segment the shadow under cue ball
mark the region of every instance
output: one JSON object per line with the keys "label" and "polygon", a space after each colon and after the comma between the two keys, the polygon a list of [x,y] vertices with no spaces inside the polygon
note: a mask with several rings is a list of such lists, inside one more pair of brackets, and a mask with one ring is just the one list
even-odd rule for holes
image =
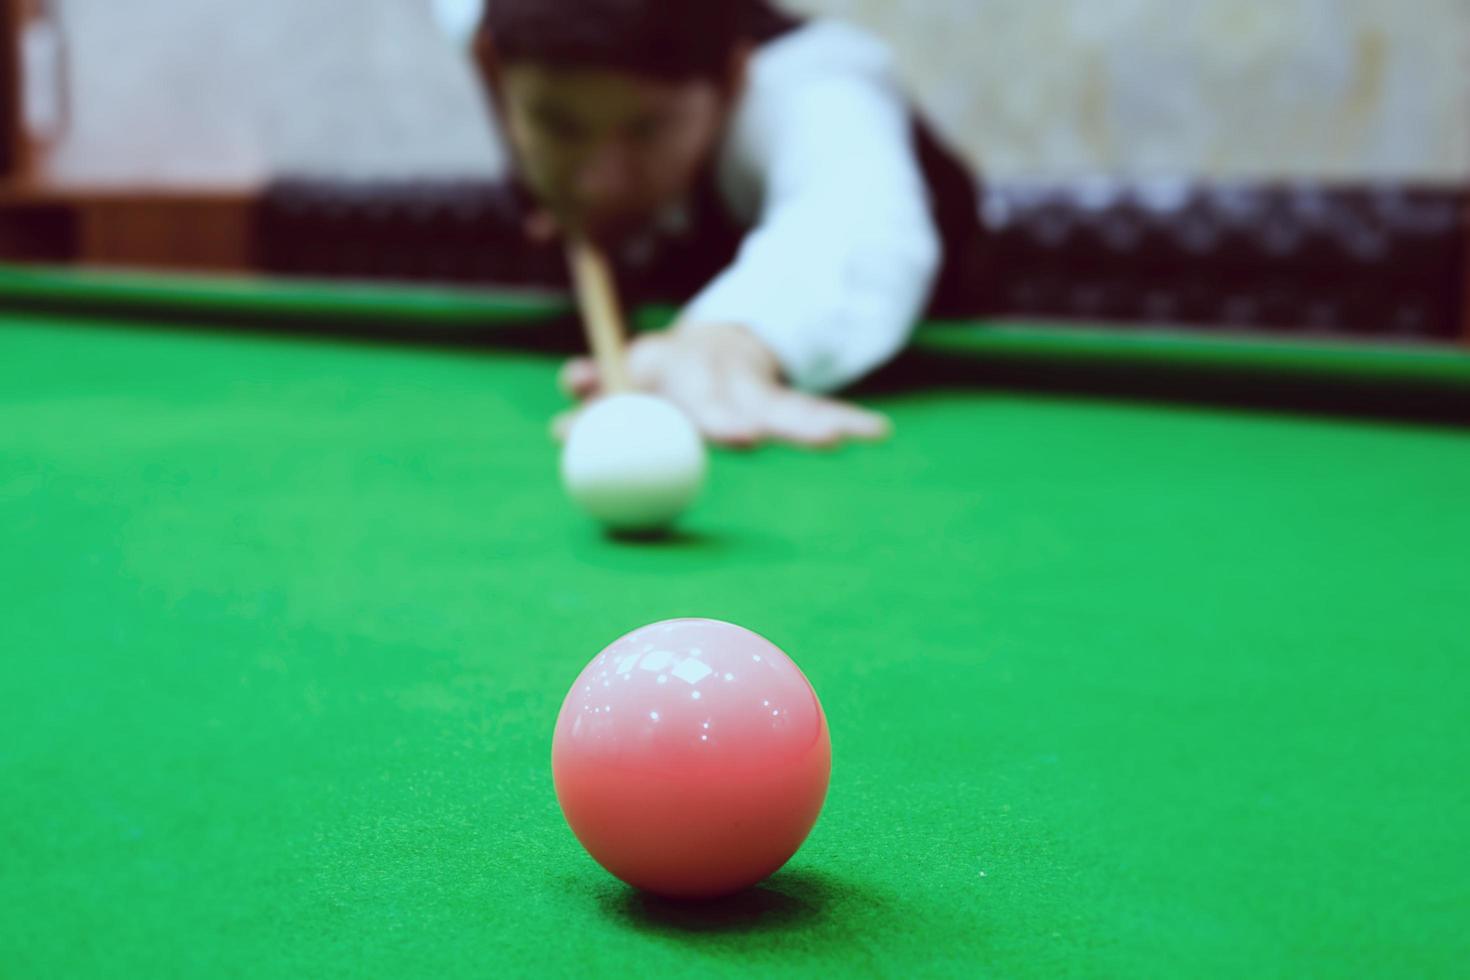
{"label": "shadow under cue ball", "polygon": [[569,497],[583,510],[613,533],[649,533],[667,530],[693,502],[703,487],[707,470],[707,453],[698,431],[681,410],[663,399],[641,394],[623,394],[602,398],[589,405],[574,421],[561,454],[561,477]]}
{"label": "shadow under cue ball", "polygon": [[552,763],[557,798],[572,831],[594,859],[614,875],[636,888],[669,898],[706,899],[730,895],[757,884],[782,867],[805,841],[824,804],[831,768],[831,744],[824,712],[810,683],[787,655],[763,637],[732,624],[706,619],[681,619],[642,627],[606,647],[578,677],[564,703],[555,727]]}

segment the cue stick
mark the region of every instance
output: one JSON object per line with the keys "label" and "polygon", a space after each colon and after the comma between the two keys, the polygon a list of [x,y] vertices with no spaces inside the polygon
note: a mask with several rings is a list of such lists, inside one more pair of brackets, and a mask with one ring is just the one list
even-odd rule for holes
{"label": "cue stick", "polygon": [[575,238],[568,246],[569,263],[587,340],[597,367],[603,394],[625,393],[632,389],[625,358],[625,330],[614,277],[605,255],[594,245],[582,238]]}

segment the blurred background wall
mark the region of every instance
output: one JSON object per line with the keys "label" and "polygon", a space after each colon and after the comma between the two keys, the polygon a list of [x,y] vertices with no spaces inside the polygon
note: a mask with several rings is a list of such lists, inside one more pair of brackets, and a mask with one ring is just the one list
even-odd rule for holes
{"label": "blurred background wall", "polygon": [[1406,177],[1452,180],[1470,175],[1470,2],[1460,0],[793,0],[790,6],[837,15],[867,24],[891,40],[924,103],[955,140],[997,173],[1066,175],[1083,172]]}
{"label": "blurred background wall", "polygon": [[[951,138],[996,175],[1171,174],[1242,176],[1387,177],[1456,182],[1470,177],[1470,0],[791,0],[793,9],[842,16],[869,26],[893,41],[917,95]],[[94,180],[224,182],[281,172],[394,176],[492,173],[501,159],[463,53],[463,36],[482,0],[60,0],[72,48],[74,125],[55,162],[62,174]]]}
{"label": "blurred background wall", "polygon": [[429,0],[59,0],[72,68],[73,126],[55,156],[54,167],[63,177],[129,183],[231,183],[283,172],[378,176],[420,176],[494,173],[500,158],[468,60],[437,23]]}

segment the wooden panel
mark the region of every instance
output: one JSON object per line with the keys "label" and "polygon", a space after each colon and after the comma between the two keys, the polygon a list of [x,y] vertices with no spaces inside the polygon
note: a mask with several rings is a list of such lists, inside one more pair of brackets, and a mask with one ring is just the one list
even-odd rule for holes
{"label": "wooden panel", "polygon": [[22,104],[19,36],[20,0],[0,0],[0,179],[13,178],[19,175],[22,169]]}
{"label": "wooden panel", "polygon": [[72,262],[77,256],[77,212],[65,205],[39,203],[27,206],[0,207],[0,261],[20,261],[58,263]]}
{"label": "wooden panel", "polygon": [[0,258],[27,261],[69,260],[85,263],[165,269],[230,271],[251,268],[255,254],[255,216],[260,192],[251,187],[198,190],[175,190],[79,187],[32,181],[0,182]]}
{"label": "wooden panel", "polygon": [[238,270],[251,266],[253,251],[253,202],[247,195],[214,195],[126,198],[88,202],[83,208],[78,256],[83,263],[189,270]]}

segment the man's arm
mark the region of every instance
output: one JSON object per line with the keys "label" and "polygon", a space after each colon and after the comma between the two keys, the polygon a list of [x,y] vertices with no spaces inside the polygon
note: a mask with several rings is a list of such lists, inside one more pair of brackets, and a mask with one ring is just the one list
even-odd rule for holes
{"label": "man's arm", "polygon": [[744,107],[735,121],[722,179],[733,202],[755,209],[755,223],[734,264],[691,303],[682,318],[691,331],[703,324],[737,324],[746,327],[773,352],[788,380],[805,391],[830,391],[856,380],[891,358],[903,346],[927,303],[943,256],[913,140],[911,114],[883,46],[855,29],[821,23],[785,38],[757,57]]}

